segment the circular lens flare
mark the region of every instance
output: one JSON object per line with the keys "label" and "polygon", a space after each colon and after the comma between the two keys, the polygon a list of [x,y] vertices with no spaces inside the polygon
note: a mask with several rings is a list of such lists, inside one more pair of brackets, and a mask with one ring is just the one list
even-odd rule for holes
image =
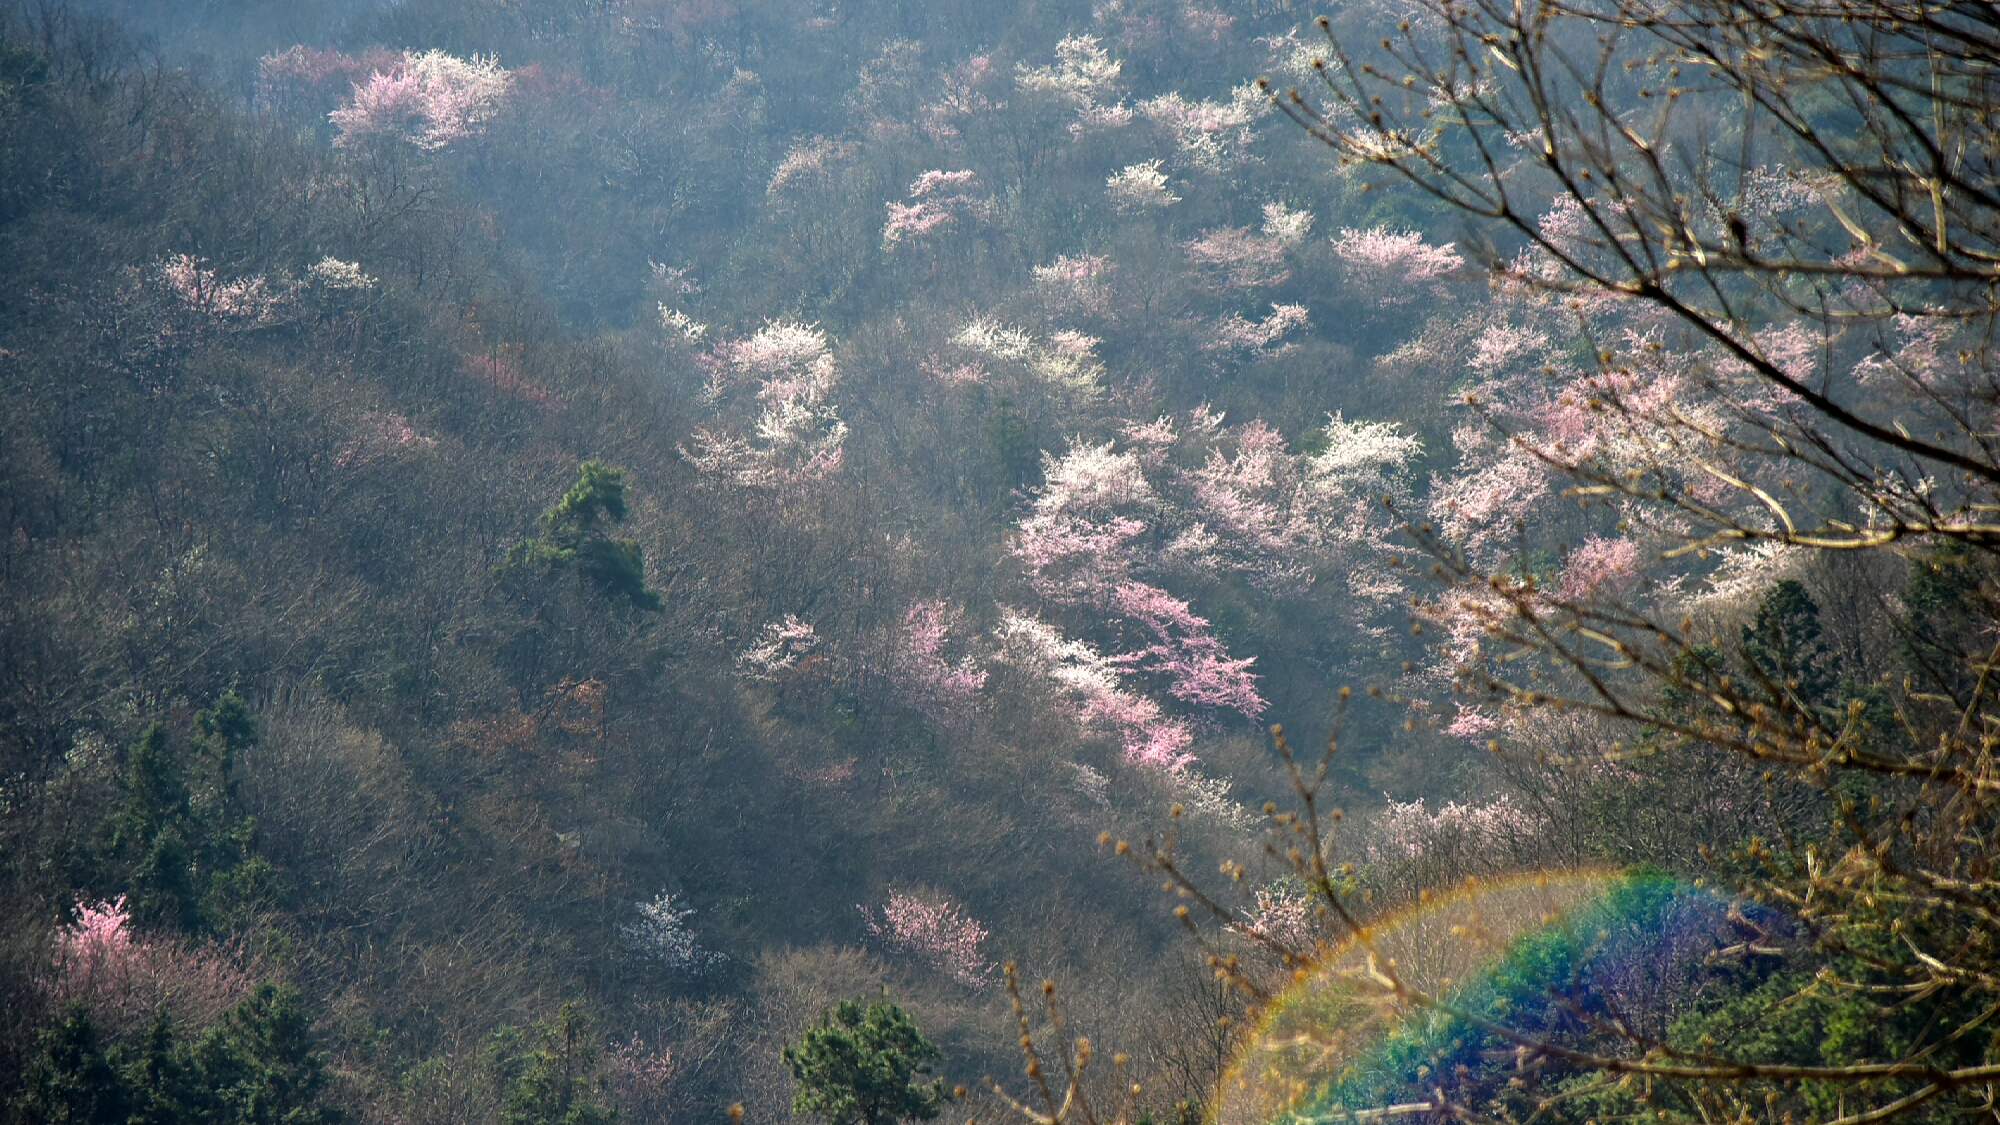
{"label": "circular lens flare", "polygon": [[1560,992],[1575,996],[1654,991],[1691,955],[1718,948],[1714,936],[1729,915],[1719,899],[1666,875],[1585,869],[1475,882],[1378,920],[1331,952],[1270,1004],[1221,1082],[1215,1109],[1215,1125],[1308,1125],[1418,1113],[1429,1075],[1470,1060],[1479,1032],[1453,1013],[1462,1011],[1497,1021]]}

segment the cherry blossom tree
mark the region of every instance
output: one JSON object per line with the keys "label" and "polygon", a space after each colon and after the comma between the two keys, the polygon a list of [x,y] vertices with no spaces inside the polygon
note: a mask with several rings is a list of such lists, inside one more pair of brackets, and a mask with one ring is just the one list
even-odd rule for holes
{"label": "cherry blossom tree", "polygon": [[1196,762],[1189,750],[1193,740],[1192,728],[1185,719],[1167,715],[1158,703],[1124,686],[1124,668],[1087,643],[1070,639],[1038,617],[1007,610],[994,634],[1001,644],[1001,660],[1044,679],[1083,728],[1118,737],[1127,763],[1175,776]]}
{"label": "cherry blossom tree", "polygon": [[233,331],[273,324],[293,299],[293,283],[268,281],[263,274],[224,280],[202,260],[186,253],[163,258],[146,271],[145,277],[170,296],[185,310],[199,315],[208,324]]}
{"label": "cherry blossom tree", "polygon": [[1368,299],[1383,307],[1406,305],[1442,278],[1464,266],[1463,258],[1450,246],[1430,246],[1419,233],[1408,231],[1395,232],[1381,227],[1362,230],[1343,228],[1333,241],[1334,252],[1347,268],[1347,280]]}
{"label": "cherry blossom tree", "polygon": [[619,939],[634,956],[688,976],[702,976],[728,959],[723,954],[702,948],[697,935],[688,921],[696,912],[693,908],[676,906],[675,895],[664,891],[650,901],[637,904],[638,920],[620,927]]}
{"label": "cherry blossom tree", "polygon": [[326,290],[336,292],[355,292],[373,289],[377,280],[363,271],[359,263],[346,261],[327,255],[307,269],[307,281]]}
{"label": "cherry blossom tree", "polygon": [[1108,55],[1097,38],[1092,36],[1073,36],[1062,39],[1056,47],[1057,62],[1054,66],[1032,67],[1025,63],[1016,64],[1016,85],[1026,91],[1046,94],[1079,104],[1094,103],[1115,92],[1123,65]]}
{"label": "cherry blossom tree", "polygon": [[824,185],[839,166],[852,159],[858,151],[856,143],[825,137],[813,137],[794,144],[775,167],[766,187],[766,195],[776,203],[787,203],[793,195],[809,185]]}
{"label": "cherry blossom tree", "polygon": [[963,618],[963,609],[938,599],[914,603],[905,613],[893,643],[889,664],[891,679],[904,702],[945,727],[963,727],[978,707],[987,676],[975,655],[967,653],[954,662],[944,655],[951,635]]}
{"label": "cherry blossom tree", "polygon": [[341,133],[334,143],[348,147],[367,137],[387,137],[403,141],[425,150],[437,150],[476,134],[504,103],[512,76],[491,57],[458,58],[438,49],[420,53],[407,53],[388,69],[375,71],[364,81],[355,82],[351,100],[328,116]]}
{"label": "cherry blossom tree", "polygon": [[1054,66],[1032,67],[1024,63],[1016,64],[1015,86],[1024,93],[1050,98],[1075,109],[1076,119],[1068,128],[1073,138],[1124,126],[1134,120],[1134,112],[1121,101],[1107,101],[1117,92],[1122,64],[1109,56],[1095,36],[1074,36],[1063,39],[1056,47],[1057,62]]}
{"label": "cherry blossom tree", "polygon": [[1257,420],[1234,428],[1204,407],[1178,422],[1171,418],[1125,428],[1123,442],[1076,441],[1064,455],[1045,458],[1044,479],[1017,523],[1010,549],[1032,593],[1106,642],[1105,647],[1073,638],[1042,618],[1010,612],[999,633],[1006,658],[1045,677],[1084,727],[1118,735],[1128,760],[1179,773],[1191,763],[1192,726],[1162,705],[1167,698],[1204,716],[1228,711],[1256,720],[1266,708],[1249,657],[1233,657],[1208,620],[1168,588],[1173,581],[1240,575],[1273,592],[1303,592],[1323,574],[1339,574],[1355,595],[1356,609],[1380,610],[1403,589],[1384,567],[1392,524],[1380,508],[1383,495],[1407,495],[1406,470],[1421,446],[1389,425],[1328,420],[1319,454],[1293,454],[1275,431]]}
{"label": "cherry blossom tree", "polygon": [[961,121],[1004,107],[1006,102],[994,99],[995,87],[1003,72],[990,55],[979,53],[945,70],[939,78],[936,99],[923,108],[920,119],[923,132],[934,142],[953,147],[961,140]]}
{"label": "cherry blossom tree", "polygon": [[1181,197],[1173,193],[1168,187],[1168,176],[1160,170],[1162,162],[1158,159],[1126,166],[1106,179],[1106,194],[1121,211],[1134,212],[1166,207],[1181,201]]}
{"label": "cherry blossom tree", "polygon": [[1211,326],[1210,337],[1200,345],[1206,352],[1247,353],[1262,356],[1281,354],[1293,345],[1277,343],[1286,335],[1309,324],[1308,310],[1303,305],[1273,303],[1270,314],[1257,321],[1250,321],[1238,313],[1231,313]]}
{"label": "cherry blossom tree", "polygon": [[925,172],[908,187],[908,203],[890,202],[886,204],[888,218],[883,229],[883,245],[890,250],[907,241],[955,229],[962,220],[984,219],[992,214],[994,203],[991,197],[977,194],[977,176],[972,170],[945,171],[933,169]]}
{"label": "cherry blossom tree", "polygon": [[993,986],[997,966],[982,955],[980,947],[991,932],[950,898],[891,891],[885,904],[876,909],[856,904],[868,936],[886,949],[918,958],[970,989],[981,992]]}
{"label": "cherry blossom tree", "polygon": [[1311,210],[1290,208],[1284,201],[1272,201],[1263,205],[1263,221],[1261,229],[1264,235],[1286,248],[1295,248],[1304,244],[1310,233],[1315,218]]}
{"label": "cherry blossom tree", "polygon": [[1285,258],[1286,244],[1276,237],[1252,232],[1249,227],[1221,227],[1205,231],[1198,237],[1182,244],[1189,263],[1219,279],[1223,287],[1241,289],[1273,286],[1282,283],[1292,275]]}
{"label": "cherry blossom tree", "polygon": [[1100,380],[1106,371],[1094,354],[1098,339],[1072,331],[1059,331],[1039,339],[1029,331],[994,320],[976,317],[951,339],[956,346],[982,358],[1018,363],[1043,384],[1076,396],[1096,395],[1101,389]]}
{"label": "cherry blossom tree", "polygon": [[114,1035],[140,1030],[163,1007],[185,1026],[205,1026],[249,994],[255,982],[237,951],[211,942],[183,945],[164,938],[145,938],[134,933],[123,895],[113,901],[76,905],[76,920],[58,931],[51,992],[58,1003],[78,1002],[87,1005],[97,1026]]}
{"label": "cherry blossom tree", "polygon": [[1312,950],[1322,938],[1323,930],[1314,913],[1317,902],[1303,887],[1282,882],[1254,891],[1254,906],[1239,911],[1240,920],[1230,923],[1238,931],[1257,939],[1277,942],[1290,949]]}
{"label": "cherry blossom tree", "polygon": [[802,659],[812,654],[819,648],[821,639],[813,625],[789,613],[780,621],[765,624],[758,642],[738,655],[736,662],[741,674],[756,680],[775,680],[796,668]]}
{"label": "cherry blossom tree", "polygon": [[1174,144],[1176,163],[1188,169],[1217,176],[1251,162],[1250,149],[1257,137],[1255,123],[1271,111],[1266,97],[1248,83],[1233,90],[1227,103],[1213,100],[1190,101],[1178,92],[1171,92],[1137,103],[1137,112]]}
{"label": "cherry blossom tree", "polygon": [[733,487],[758,490],[779,496],[794,496],[836,473],[841,465],[847,429],[829,395],[839,383],[839,371],[823,331],[812,325],[778,320],[746,339],[720,342],[703,358],[710,375],[706,397],[716,405],[719,417],[742,416],[753,406],[758,412],[748,436],[717,426],[697,427],[690,444],[680,447],[681,455],[712,481]]}
{"label": "cherry blossom tree", "polygon": [[1034,283],[1051,317],[1071,316],[1106,317],[1110,312],[1111,288],[1109,281],[1116,268],[1108,257],[1101,255],[1058,255],[1051,263],[1033,269]]}
{"label": "cherry blossom tree", "polygon": [[375,73],[392,71],[403,64],[403,55],[378,47],[354,57],[337,51],[297,45],[265,56],[259,60],[256,100],[258,107],[292,113],[311,108],[321,110]]}

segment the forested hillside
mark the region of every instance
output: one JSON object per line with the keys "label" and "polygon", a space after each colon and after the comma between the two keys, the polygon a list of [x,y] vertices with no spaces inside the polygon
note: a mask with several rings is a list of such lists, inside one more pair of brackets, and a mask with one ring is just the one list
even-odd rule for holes
{"label": "forested hillside", "polygon": [[[1587,44],[1590,28],[1492,40],[1463,10],[1348,0],[1326,19],[1290,0],[801,4],[680,0],[413,0],[391,5],[158,5],[0,6],[0,1012],[0,1095],[18,1121],[780,1121],[794,1117],[793,1043],[840,1000],[890,999],[935,1043],[950,1115],[1004,1119],[982,1080],[1023,1066],[1002,964],[1060,983],[1069,1030],[1121,1053],[1128,1118],[1216,1120],[1219,1083],[1270,991],[1385,911],[1477,877],[1625,866],[1733,887],[1792,915],[1727,914],[1764,935],[1700,1018],[1816,977],[1811,887],[1854,842],[1879,858],[1985,832],[1990,599],[1987,259],[1940,217],[1934,246],[1960,273],[1867,272],[1866,229],[1977,193],[1961,185],[1883,201],[1829,173],[1849,150],[1752,144],[1717,92],[1633,152],[1742,150],[1655,257],[1637,254],[1679,172],[1603,203],[1624,165],[1569,116],[1513,120],[1478,45],[1532,86],[1526,43]],[[1577,105],[1638,104],[1686,60],[1637,51]],[[1952,1008],[1835,1059],[1921,1054],[1929,1026],[1969,1034],[1978,1008]],[[1987,920],[1984,859],[1925,891]],[[1868,973],[1932,963],[1897,918],[1909,954],[1870,948]],[[1698,256],[1710,279],[1719,311],[1673,288]],[[1790,253],[1776,298],[1743,282]],[[1634,1038],[1647,1051],[1696,1026],[1683,1020]],[[1578,1113],[1638,1112],[1599,1092]]]}

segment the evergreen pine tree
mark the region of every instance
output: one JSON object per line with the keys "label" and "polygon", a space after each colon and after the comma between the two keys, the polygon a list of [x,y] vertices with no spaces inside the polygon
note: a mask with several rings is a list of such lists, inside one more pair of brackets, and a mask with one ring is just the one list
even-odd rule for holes
{"label": "evergreen pine tree", "polygon": [[614,539],[603,530],[599,522],[622,523],[627,515],[622,471],[594,459],[581,462],[578,479],[560,500],[541,515],[541,536],[511,547],[501,571],[538,570],[548,572],[572,568],[607,597],[622,598],[641,610],[658,611],[662,604],[657,593],[645,587],[642,549],[635,540]]}
{"label": "evergreen pine tree", "polygon": [[23,1095],[18,1103],[25,1119],[55,1125],[125,1125],[130,1114],[129,1091],[100,1046],[97,1029],[83,1005],[73,1003],[40,1035],[37,1054],[30,1062],[23,1076]]}
{"label": "evergreen pine tree", "polygon": [[856,1001],[842,1001],[833,1011],[823,1012],[817,1024],[807,1029],[797,1045],[784,1047],[782,1056],[798,1084],[793,1111],[818,1115],[829,1125],[894,1125],[898,1122],[928,1120],[940,1115],[945,1094],[941,1080],[920,1085],[921,1077],[929,1073],[928,1063],[941,1054],[921,1033],[906,1012],[898,1006],[877,1000],[864,1010]]}
{"label": "evergreen pine tree", "polygon": [[1740,630],[1744,659],[1779,690],[1787,691],[1807,707],[1827,703],[1836,684],[1835,660],[1821,636],[1819,607],[1799,581],[1785,578],[1768,590],[1756,610],[1753,622]]}

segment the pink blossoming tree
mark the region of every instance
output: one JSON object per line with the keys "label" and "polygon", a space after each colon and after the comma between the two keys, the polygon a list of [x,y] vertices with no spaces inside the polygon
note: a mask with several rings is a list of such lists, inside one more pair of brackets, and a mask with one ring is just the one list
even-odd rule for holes
{"label": "pink blossoming tree", "polygon": [[352,145],[372,136],[397,139],[425,150],[437,150],[476,134],[504,103],[512,76],[492,57],[477,56],[465,60],[434,49],[424,53],[409,53],[385,70],[376,70],[364,81],[355,81],[351,101],[329,114],[329,120],[340,130],[336,145]]}
{"label": "pink blossoming tree", "polygon": [[1182,245],[1189,262],[1208,275],[1222,288],[1245,289],[1273,286],[1282,283],[1291,276],[1285,257],[1285,243],[1271,235],[1253,233],[1249,227],[1222,227],[1206,231]]}
{"label": "pink blossoming tree", "polygon": [[838,471],[848,430],[830,396],[840,377],[824,333],[815,326],[779,320],[746,339],[718,343],[704,359],[711,375],[706,397],[716,406],[719,421],[742,417],[754,408],[757,412],[747,434],[719,425],[696,428],[691,443],[680,448],[681,455],[714,483],[786,497],[799,495]]}
{"label": "pink blossoming tree", "polygon": [[923,173],[908,189],[908,203],[890,202],[886,204],[888,215],[883,231],[883,247],[893,249],[902,243],[955,229],[961,221],[983,219],[991,215],[995,203],[991,197],[978,194],[976,174],[970,170],[946,171],[934,169]]}
{"label": "pink blossoming tree", "polygon": [[1032,275],[1050,317],[1078,316],[1103,317],[1109,314],[1112,293],[1109,280],[1116,267],[1108,257],[1100,255],[1069,256],[1060,254],[1048,265],[1035,267]]}
{"label": "pink blossoming tree", "polygon": [[212,943],[181,945],[168,940],[143,938],[132,932],[129,912],[123,897],[94,905],[77,903],[77,920],[58,931],[51,992],[58,1003],[80,1002],[88,1006],[97,1025],[112,1036],[138,1031],[163,1007],[183,1026],[204,1027],[250,993],[254,980],[235,951]]}
{"label": "pink blossoming tree", "polygon": [[1231,313],[1214,324],[1209,337],[1200,345],[1205,351],[1264,356],[1283,353],[1294,345],[1278,343],[1286,335],[1309,324],[1308,312],[1304,305],[1273,303],[1270,314],[1258,321],[1251,321],[1236,313]]}
{"label": "pink blossoming tree", "polygon": [[1463,258],[1450,246],[1430,246],[1418,232],[1395,232],[1381,227],[1364,230],[1344,228],[1333,241],[1334,252],[1347,268],[1348,282],[1375,303],[1386,308],[1407,304],[1448,274],[1463,267]]}
{"label": "pink blossoming tree", "polygon": [[1128,760],[1178,772],[1191,763],[1192,726],[1162,706],[1168,697],[1204,716],[1230,711],[1255,721],[1266,708],[1248,657],[1233,657],[1207,620],[1168,588],[1176,580],[1210,581],[1237,574],[1274,592],[1303,592],[1323,574],[1338,574],[1356,595],[1357,620],[1401,592],[1382,565],[1391,523],[1379,507],[1382,495],[1407,493],[1406,469],[1421,447],[1392,426],[1329,420],[1319,454],[1293,454],[1276,432],[1257,420],[1234,428],[1204,408],[1178,422],[1171,418],[1125,428],[1123,442],[1074,442],[1065,455],[1045,457],[1044,481],[1018,522],[1011,550],[1032,593],[1104,645],[1074,639],[1040,617],[1011,613],[999,634],[1009,658],[1044,675],[1084,727],[1118,735]]}
{"label": "pink blossoming tree", "polygon": [[984,991],[993,985],[997,966],[983,956],[979,947],[991,932],[951,899],[891,891],[886,903],[875,910],[856,904],[868,936],[887,950],[915,957],[974,991]]}
{"label": "pink blossoming tree", "polygon": [[970,652],[951,662],[945,654],[953,633],[963,618],[963,609],[938,599],[915,603],[906,612],[894,640],[889,661],[890,676],[903,702],[945,727],[964,727],[977,709],[988,676]]}
{"label": "pink blossoming tree", "polygon": [[1255,123],[1269,112],[1268,99],[1248,84],[1234,89],[1227,103],[1211,100],[1191,101],[1176,91],[1137,103],[1137,111],[1174,145],[1177,164],[1191,170],[1218,176],[1253,161],[1249,150],[1257,138]]}

